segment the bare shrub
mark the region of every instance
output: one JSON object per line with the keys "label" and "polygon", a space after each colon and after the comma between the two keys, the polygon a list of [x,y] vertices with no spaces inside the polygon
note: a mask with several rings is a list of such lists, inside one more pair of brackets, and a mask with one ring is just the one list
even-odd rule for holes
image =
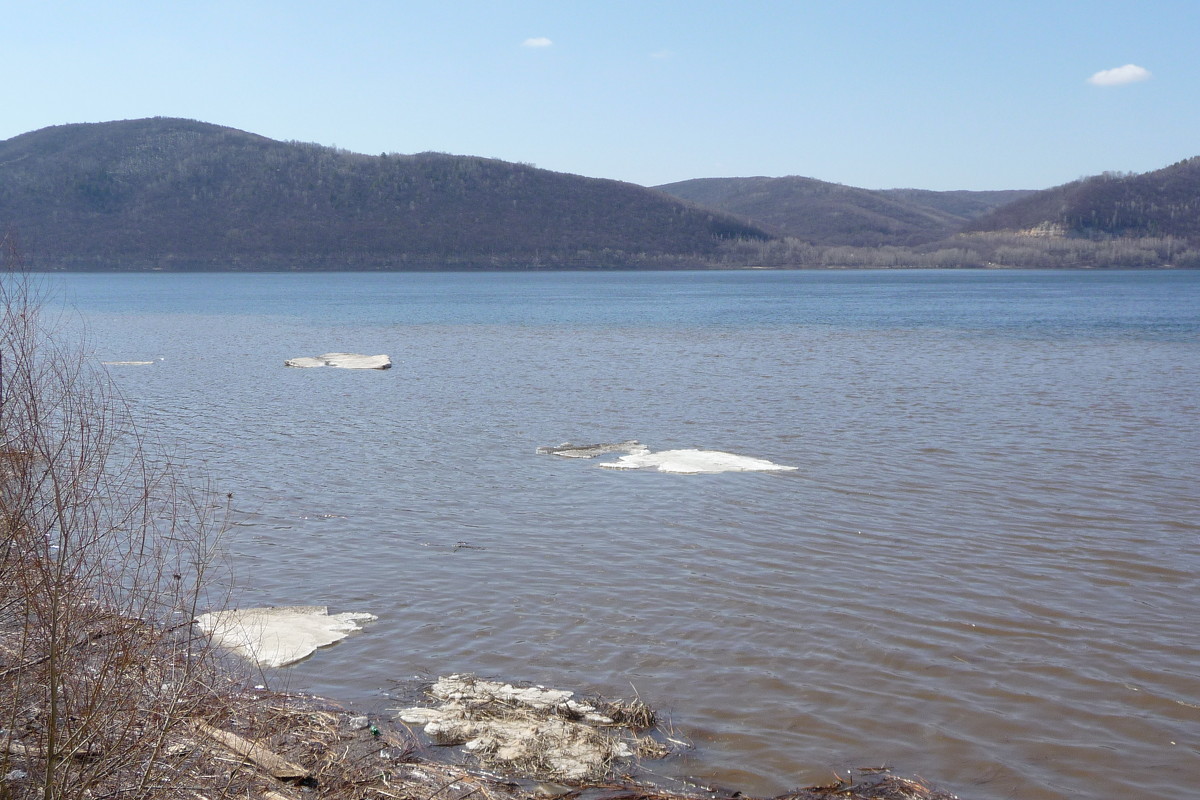
{"label": "bare shrub", "polygon": [[[67,798],[117,796],[151,797],[169,782],[172,764],[165,751],[182,721],[200,712],[218,676],[211,653],[189,624],[209,587],[224,512],[207,490],[194,488],[169,458],[148,445],[114,387],[77,347],[57,341],[43,322],[38,286],[25,274],[11,268],[0,276],[0,797]],[[5,238],[9,267],[17,260],[12,236]]]}

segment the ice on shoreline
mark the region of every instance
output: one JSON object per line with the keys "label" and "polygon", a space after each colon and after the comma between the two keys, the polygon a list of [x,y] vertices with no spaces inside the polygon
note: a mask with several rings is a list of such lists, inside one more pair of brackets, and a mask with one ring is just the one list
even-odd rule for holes
{"label": "ice on shoreline", "polygon": [[333,367],[348,369],[374,369],[381,370],[388,369],[393,365],[388,355],[376,355],[372,356],[350,353],[327,353],[314,357],[301,357],[285,360],[285,366],[302,368]]}
{"label": "ice on shoreline", "polygon": [[397,717],[405,723],[423,726],[424,731],[437,745],[461,745],[488,766],[513,769],[545,779],[583,782],[600,780],[617,761],[638,756],[660,757],[664,752],[650,753],[649,739],[635,736],[630,723],[622,722],[595,702],[575,700],[571,691],[482,680],[470,675],[456,674],[439,678],[428,691],[438,706],[399,709]]}

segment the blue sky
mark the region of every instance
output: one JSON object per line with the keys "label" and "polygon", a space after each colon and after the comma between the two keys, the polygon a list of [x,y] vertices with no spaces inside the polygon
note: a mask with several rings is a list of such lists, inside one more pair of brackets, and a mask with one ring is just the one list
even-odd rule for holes
{"label": "blue sky", "polygon": [[161,116],[187,117],[250,131],[276,139],[315,142],[364,153],[441,151],[529,162],[548,169],[651,185],[697,177],[802,175],[867,188],[987,189],[1043,188],[1107,170],[1147,172],[1200,152],[1200,0],[884,1],[757,1],[454,2],[255,0],[180,0],[77,2],[11,0],[5,6],[0,54],[0,140],[54,124]]}

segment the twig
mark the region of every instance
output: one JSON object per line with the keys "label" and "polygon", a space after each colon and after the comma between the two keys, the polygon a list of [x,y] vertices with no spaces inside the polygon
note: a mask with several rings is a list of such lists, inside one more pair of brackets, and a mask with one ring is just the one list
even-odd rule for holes
{"label": "twig", "polygon": [[[122,627],[109,626],[96,631],[83,634],[72,646],[78,649],[104,637],[122,631]],[[50,653],[36,659],[19,664],[0,672],[0,680],[8,676],[39,665],[48,661],[53,657]]]}

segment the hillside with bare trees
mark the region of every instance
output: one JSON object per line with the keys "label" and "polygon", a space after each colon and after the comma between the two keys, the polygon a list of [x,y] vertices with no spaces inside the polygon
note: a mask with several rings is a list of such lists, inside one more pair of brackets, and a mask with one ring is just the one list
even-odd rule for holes
{"label": "hillside with bare trees", "polygon": [[48,128],[0,142],[0,226],[20,232],[31,267],[85,269],[396,269],[693,266],[704,264],[726,239],[769,239],[764,231],[724,213],[699,208],[633,184],[564,174],[492,159],[434,153],[363,155],[312,144],[281,142],[238,130],[188,120],[157,118]]}

